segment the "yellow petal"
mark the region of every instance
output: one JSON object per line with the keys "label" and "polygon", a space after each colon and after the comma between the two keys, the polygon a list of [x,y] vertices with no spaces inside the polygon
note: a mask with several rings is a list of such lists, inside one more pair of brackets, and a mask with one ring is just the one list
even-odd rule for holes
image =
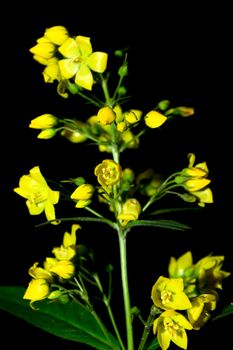
{"label": "yellow petal", "polygon": [[107,61],[108,57],[107,53],[101,52],[93,52],[88,58],[88,59],[87,63],[91,70],[92,70],[99,73],[103,73],[106,69],[107,65]]}
{"label": "yellow petal", "polygon": [[163,350],[167,350],[169,348],[171,339],[170,333],[167,331],[163,329],[165,328],[159,327],[158,332],[158,341],[162,349]]}
{"label": "yellow petal", "polygon": [[84,88],[85,89],[90,90],[92,89],[93,81],[93,77],[91,72],[87,65],[83,64],[81,64],[76,74],[75,79],[75,83],[79,86]]}
{"label": "yellow petal", "polygon": [[80,56],[80,51],[76,42],[75,39],[71,38],[68,38],[58,49],[58,50],[64,57],[69,58],[75,58]]}
{"label": "yellow petal", "polygon": [[54,26],[50,28],[47,28],[44,35],[48,40],[57,45],[62,45],[64,42],[68,37],[68,32],[66,28],[62,26]]}
{"label": "yellow petal", "polygon": [[176,336],[172,337],[172,341],[179,347],[183,349],[187,349],[188,340],[186,332],[184,329],[179,329],[179,332],[176,332]]}
{"label": "yellow petal", "polygon": [[37,44],[29,50],[32,53],[37,56],[39,56],[45,59],[49,59],[54,56],[55,48],[54,44],[47,42],[44,43],[41,43]]}
{"label": "yellow petal", "polygon": [[90,42],[90,38],[85,36],[77,36],[75,39],[76,44],[78,47],[80,54],[85,57],[89,56],[92,52],[92,47]]}
{"label": "yellow petal", "polygon": [[45,279],[33,279],[29,284],[27,289],[25,293],[24,294],[23,299],[26,299],[34,301],[45,299],[49,294],[49,286]]}
{"label": "yellow petal", "polygon": [[73,77],[77,72],[79,68],[80,64],[78,64],[71,59],[67,58],[69,59],[65,59],[59,60],[58,64],[59,66],[61,76],[65,79],[69,79]]}

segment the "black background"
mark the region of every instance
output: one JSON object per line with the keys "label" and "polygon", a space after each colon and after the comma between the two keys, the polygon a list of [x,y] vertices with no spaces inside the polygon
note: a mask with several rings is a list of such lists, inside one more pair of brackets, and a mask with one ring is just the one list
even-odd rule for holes
{"label": "black background", "polygon": [[[160,172],[169,173],[187,166],[187,153],[192,152],[197,155],[197,162],[208,161],[215,204],[207,206],[200,212],[178,215],[174,218],[190,225],[192,229],[186,232],[155,232],[151,229],[136,229],[130,233],[128,241],[129,273],[132,302],[145,310],[145,316],[149,309],[151,287],[159,275],[167,273],[167,266],[171,255],[177,257],[191,249],[195,261],[210,253],[226,256],[224,270],[232,271],[231,179],[232,149],[231,123],[232,113],[230,89],[232,78],[230,47],[230,31],[229,10],[223,3],[221,7],[210,6],[206,8],[199,4],[180,5],[154,1],[137,5],[118,2],[107,6],[102,2],[94,4],[67,3],[67,10],[54,4],[53,10],[29,7],[14,9],[14,20],[10,9],[6,16],[9,20],[2,30],[1,79],[2,90],[1,143],[2,164],[0,178],[1,204],[1,285],[28,285],[28,267],[49,254],[52,247],[60,244],[64,231],[70,228],[69,224],[44,228],[35,228],[42,218],[29,216],[23,200],[12,191],[17,186],[19,178],[35,165],[39,165],[45,177],[58,180],[69,177],[85,176],[93,172],[94,166],[108,155],[85,145],[72,145],[60,138],[45,141],[36,139],[36,132],[28,128],[29,121],[42,113],[52,113],[61,117],[82,116],[82,104],[73,98],[66,100],[57,95],[55,85],[43,83],[42,67],[32,59],[29,48],[35,45],[36,39],[43,36],[45,28],[57,25],[64,25],[72,35],[90,35],[94,50],[113,52],[115,49],[129,47],[129,74],[127,81],[129,91],[133,96],[132,107],[150,111],[160,99],[169,99],[175,105],[183,105],[195,107],[196,115],[187,119],[177,120],[141,139],[141,147],[137,150],[127,150],[122,156],[122,164],[141,171],[152,165]],[[2,322],[1,337],[12,347],[15,340],[26,349],[40,347],[62,349],[82,349],[79,345],[64,341],[37,329],[5,313],[1,313]],[[115,267],[116,279],[118,271],[118,256],[117,239],[106,227],[85,224],[79,240],[95,248],[99,266],[111,262]],[[209,324],[199,332],[191,332],[190,349],[200,349],[201,342],[208,342],[211,349],[220,349],[223,333],[226,342],[230,340],[230,334],[225,332],[230,319]],[[120,285],[116,284],[113,299],[117,310],[121,303]],[[232,278],[225,281],[227,301],[232,299]]]}

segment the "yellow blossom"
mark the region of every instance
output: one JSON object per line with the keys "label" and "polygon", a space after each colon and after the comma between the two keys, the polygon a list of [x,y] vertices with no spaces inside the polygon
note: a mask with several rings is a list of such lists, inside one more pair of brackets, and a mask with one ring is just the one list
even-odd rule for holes
{"label": "yellow blossom", "polygon": [[182,278],[174,278],[170,279],[162,276],[160,276],[152,288],[151,297],[153,301],[156,306],[162,309],[169,309],[186,310],[192,306],[190,300],[184,292],[184,284]]}
{"label": "yellow blossom", "polygon": [[49,271],[54,273],[63,279],[69,279],[73,276],[75,271],[75,267],[72,261],[68,260],[60,260],[54,259],[49,261],[51,262],[52,260],[52,265],[49,267]]}
{"label": "yellow blossom", "polygon": [[56,80],[60,81],[61,79],[60,70],[58,64],[58,58],[54,57],[48,59],[46,63],[46,66],[42,73],[44,78],[44,81],[47,83],[53,83],[55,79]]}
{"label": "yellow blossom", "polygon": [[62,77],[65,79],[69,79],[74,77],[76,84],[81,87],[88,90],[92,90],[92,86],[94,82],[92,71],[99,73],[103,73],[106,69],[108,56],[107,53],[101,52],[93,52],[89,37],[81,36],[76,36],[76,38],[68,38],[59,48],[60,53],[66,58],[59,60],[59,65]]}
{"label": "yellow blossom", "polygon": [[123,113],[124,119],[130,124],[134,124],[138,122],[141,119],[142,115],[142,111],[140,110],[132,109]]}
{"label": "yellow blossom", "polygon": [[101,125],[108,125],[112,123],[115,120],[116,116],[116,115],[112,108],[106,106],[101,108],[100,108],[97,114],[98,119]]}
{"label": "yellow blossom", "polygon": [[201,295],[191,299],[192,306],[191,308],[187,310],[187,314],[188,318],[194,329],[198,330],[209,320],[210,316],[210,312],[214,310],[216,307],[217,300],[216,295],[212,294],[201,294]]}
{"label": "yellow blossom", "polygon": [[67,247],[62,246],[58,247],[54,247],[52,251],[52,252],[57,260],[64,260],[69,261],[67,260],[72,260],[76,254],[76,252],[75,248],[71,247]]}
{"label": "yellow blossom", "polygon": [[190,192],[196,192],[201,190],[205,188],[211,181],[210,179],[202,178],[192,178],[188,180],[183,183],[185,189]]}
{"label": "yellow blossom", "polygon": [[222,289],[222,281],[230,275],[230,272],[228,272],[221,270],[221,268],[225,258],[224,256],[214,256],[210,255],[201,259],[196,263],[195,268],[198,277],[199,285],[202,288],[213,288]]}
{"label": "yellow blossom", "polygon": [[120,181],[120,179],[122,175],[122,170],[120,165],[113,160],[109,159],[105,159],[102,163],[98,164],[95,168],[94,173],[97,177],[99,183],[104,187],[113,185]]}
{"label": "yellow blossom", "polygon": [[67,232],[67,230],[64,234],[63,239],[63,244],[59,247],[54,247],[52,251],[55,256],[56,259],[59,260],[72,260],[76,254],[77,247],[76,246],[76,231],[82,227],[78,224],[73,224],[71,228],[71,233]]}
{"label": "yellow blossom", "polygon": [[141,206],[137,199],[133,198],[129,198],[131,199],[127,199],[125,203],[123,204],[122,209],[119,215],[118,214],[118,219],[120,220],[122,225],[125,226],[128,222],[133,220],[137,220],[139,215],[141,211]]}
{"label": "yellow blossom", "polygon": [[41,58],[42,60],[40,63],[44,62],[45,65],[47,61],[43,61],[43,58],[45,60],[51,59],[54,55],[56,50],[56,46],[51,42],[50,41],[43,38],[37,40],[37,44],[34,46],[29,50],[34,56],[33,58],[39,61]]}
{"label": "yellow blossom", "polygon": [[208,187],[207,187],[203,189],[198,191],[192,192],[192,196],[193,194],[198,200],[198,205],[202,207],[204,207],[206,203],[213,203],[213,194],[210,188]]}
{"label": "yellow blossom", "polygon": [[162,114],[158,112],[153,110],[153,111],[148,112],[145,117],[145,124],[150,128],[156,128],[161,126],[167,119],[167,117]]}
{"label": "yellow blossom", "polygon": [[51,42],[59,46],[62,45],[69,36],[67,29],[63,26],[54,26],[49,28],[48,28],[45,30],[44,37],[48,39]]}
{"label": "yellow blossom", "polygon": [[45,179],[41,173],[39,166],[35,166],[35,167],[31,169],[28,175],[23,175],[20,179],[19,183],[19,187],[15,188],[14,187],[14,191],[21,196],[27,199],[26,204],[28,208],[30,215],[40,215],[44,210],[47,220],[51,220],[51,224],[57,224],[56,220],[55,213],[54,205],[58,203],[60,194],[59,191],[53,191],[48,185]]}
{"label": "yellow blossom", "polygon": [[43,279],[49,282],[51,282],[53,281],[53,277],[51,273],[45,269],[40,267],[38,267],[38,262],[37,262],[33,264],[34,265],[30,267],[29,271],[29,275],[35,279]]}
{"label": "yellow blossom", "polygon": [[71,199],[73,199],[77,201],[76,207],[81,208],[85,207],[86,206],[91,202],[90,200],[95,190],[93,185],[89,184],[83,184],[76,188],[76,190],[70,195]]}
{"label": "yellow blossom", "polygon": [[67,230],[64,234],[63,239],[63,246],[66,247],[75,247],[76,245],[76,231],[79,229],[81,229],[81,226],[78,224],[73,224],[71,228],[71,233],[67,232]]}
{"label": "yellow blossom", "polygon": [[170,258],[169,266],[168,267],[169,277],[172,278],[177,278],[184,277],[188,274],[192,274],[194,268],[192,254],[190,251],[187,251],[186,253],[181,256],[177,259],[176,259],[173,257]]}
{"label": "yellow blossom", "polygon": [[29,284],[24,294],[23,299],[26,299],[31,301],[30,304],[33,309],[33,303],[36,301],[42,300],[48,297],[50,293],[50,288],[48,283],[45,279],[39,278],[37,279],[32,279]]}
{"label": "yellow blossom", "polygon": [[167,310],[162,313],[153,323],[153,333],[157,335],[160,347],[164,350],[168,349],[171,341],[175,343],[178,347],[183,349],[187,349],[188,340],[187,338],[186,329],[191,331],[192,326],[188,320],[184,316],[177,312],[173,310]]}
{"label": "yellow blossom", "polygon": [[40,132],[37,136],[38,139],[49,139],[55,136],[56,132],[56,129],[50,128],[52,129],[45,129]]}
{"label": "yellow blossom", "polygon": [[57,123],[58,122],[58,118],[51,114],[44,114],[37,117],[30,121],[29,128],[38,129],[45,129],[54,127]]}

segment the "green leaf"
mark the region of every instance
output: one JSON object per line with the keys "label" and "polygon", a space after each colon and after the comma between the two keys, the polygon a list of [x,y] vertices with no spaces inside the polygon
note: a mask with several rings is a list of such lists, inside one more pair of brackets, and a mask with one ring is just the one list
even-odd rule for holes
{"label": "green leaf", "polygon": [[79,302],[71,301],[65,304],[55,303],[48,303],[48,301],[41,301],[37,303],[38,310],[34,310],[30,308],[28,300],[24,300],[23,296],[25,292],[25,288],[18,286],[4,286],[0,288],[0,309],[10,313],[41,329],[61,338],[89,345],[96,349],[103,350],[118,350],[121,348],[113,335],[107,331],[103,324],[95,317],[95,315]]}
{"label": "green leaf", "polygon": [[233,304],[230,304],[224,308],[221,312],[211,319],[213,320],[217,320],[223,317],[228,316],[231,314],[233,314]]}
{"label": "green leaf", "polygon": [[172,220],[136,220],[128,223],[127,227],[143,226],[147,226],[164,228],[168,229],[177,230],[183,231],[187,229],[190,229],[190,227],[186,225],[176,221]]}
{"label": "green leaf", "polygon": [[200,210],[200,208],[190,208],[183,207],[179,208],[170,208],[160,209],[153,212],[148,215],[158,215],[167,213],[176,212],[183,211],[187,211]]}
{"label": "green leaf", "polygon": [[154,337],[154,338],[148,347],[144,348],[147,350],[154,350],[160,347],[157,337]]}

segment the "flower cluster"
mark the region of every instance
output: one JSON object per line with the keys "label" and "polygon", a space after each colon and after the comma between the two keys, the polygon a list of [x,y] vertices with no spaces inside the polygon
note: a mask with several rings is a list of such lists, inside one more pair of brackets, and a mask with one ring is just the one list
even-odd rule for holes
{"label": "flower cluster", "polygon": [[27,288],[23,298],[30,300],[30,304],[32,308],[34,308],[33,304],[37,301],[42,300],[47,298],[51,300],[55,299],[64,302],[68,299],[67,291],[63,287],[56,284],[57,281],[62,284],[73,277],[75,273],[75,265],[73,261],[75,257],[77,252],[76,239],[76,231],[81,228],[79,224],[73,224],[71,229],[71,233],[67,232],[64,233],[63,244],[59,247],[54,247],[52,251],[55,257],[47,257],[43,263],[43,267],[39,267],[37,261],[29,270],[29,274],[32,278]]}
{"label": "flower cluster", "polygon": [[[29,270],[29,274],[32,278],[23,296],[34,309],[34,303],[48,299],[50,305],[54,301],[63,303],[64,308],[74,302],[82,306],[82,311],[87,315],[82,322],[88,320],[86,333],[83,337],[83,327],[78,320],[71,320],[72,332],[77,327],[76,341],[84,342],[99,349],[107,349],[134,350],[133,316],[143,317],[131,308],[127,266],[127,254],[126,243],[128,232],[136,226],[170,229],[182,231],[190,227],[182,223],[172,220],[160,218],[165,212],[180,210],[184,208],[159,208],[158,201],[165,197],[172,196],[179,202],[184,202],[188,206],[202,207],[213,202],[213,196],[210,186],[209,171],[206,161],[196,163],[196,154],[188,153],[188,161],[183,168],[164,175],[155,172],[152,168],[133,170],[122,161],[122,154],[127,149],[137,149],[145,133],[155,133],[177,118],[185,118],[195,115],[194,108],[185,106],[173,106],[170,100],[162,100],[143,111],[135,106],[123,105],[130,100],[124,80],[128,73],[128,53],[123,50],[114,51],[115,58],[122,59],[115,75],[111,75],[107,66],[110,54],[100,51],[93,51],[90,38],[82,35],[72,36],[64,26],[54,26],[45,30],[44,34],[30,50],[35,60],[44,66],[43,75],[45,83],[56,83],[58,95],[68,99],[71,95],[85,100],[94,108],[80,109],[73,119],[68,116],[59,116],[55,113],[45,113],[30,120],[29,127],[38,131],[37,139],[51,139],[58,135],[75,144],[88,142],[95,146],[101,154],[108,155],[96,160],[90,177],[79,174],[74,178],[60,179],[56,181],[46,180],[37,164],[28,173],[20,178],[18,187],[14,188],[15,192],[25,199],[29,214],[34,216],[44,213],[47,220],[44,224],[60,224],[68,221],[72,222],[71,233],[65,232],[62,245],[52,249],[53,257],[46,257],[42,268],[37,261]],[[181,348],[186,349],[188,340],[186,330],[199,329],[207,322],[219,299],[219,291],[222,287],[222,282],[231,273],[221,270],[224,256],[208,255],[194,264],[191,252],[189,251],[177,259],[172,256],[168,269],[168,277],[160,276],[152,288],[151,295],[153,306],[148,323],[143,321],[145,327],[138,350],[155,349],[159,346],[164,350],[169,348],[171,341]],[[117,326],[110,303],[112,292],[112,264],[108,265],[105,272],[109,273],[107,294],[101,282],[95,267],[93,253],[83,245],[78,245],[76,241],[76,232],[80,227],[80,221],[105,224],[116,234],[119,242],[119,258],[125,323],[124,340]],[[112,335],[97,313],[95,307],[99,300],[105,305],[114,334]],[[63,218],[55,209],[64,200],[66,204],[66,210],[70,208],[73,215]],[[155,346],[155,340],[149,344],[148,337],[152,324],[159,343]],[[117,77],[116,84],[108,84],[110,77]],[[65,315],[69,321],[69,312]],[[84,211],[88,216],[81,216]]]}
{"label": "flower cluster", "polygon": [[195,265],[193,262],[192,253],[188,251],[177,259],[171,257],[168,269],[169,277],[160,276],[152,288],[151,297],[155,305],[161,312],[160,316],[153,321],[153,332],[158,335],[158,340],[162,350],[168,349],[171,341],[181,348],[186,349],[188,341],[186,331],[191,329],[198,330],[210,319],[212,311],[216,309],[216,306],[219,299],[218,294],[218,289],[222,290],[222,281],[231,274],[221,269],[224,260],[224,256],[216,256],[210,255],[200,259]]}

